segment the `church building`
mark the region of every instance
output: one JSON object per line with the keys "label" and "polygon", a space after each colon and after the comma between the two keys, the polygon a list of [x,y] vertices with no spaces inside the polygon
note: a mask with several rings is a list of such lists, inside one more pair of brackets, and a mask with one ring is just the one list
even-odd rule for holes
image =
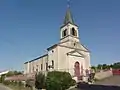
{"label": "church building", "polygon": [[47,48],[47,53],[44,55],[29,61],[25,62],[24,64],[25,68],[24,70],[24,74],[31,74],[37,72],[41,72],[45,73],[49,71],[62,71],[69,72],[73,78],[76,77],[78,78],[79,76],[87,74],[85,72],[85,70],[89,70],[90,66],[91,68],[90,59],[90,52],[87,48],[82,45],[80,40],[79,37],[79,29],[78,25],[76,25],[71,13],[70,8],[68,8],[66,12],[66,13],[63,24],[60,28],[60,41],[57,43]]}

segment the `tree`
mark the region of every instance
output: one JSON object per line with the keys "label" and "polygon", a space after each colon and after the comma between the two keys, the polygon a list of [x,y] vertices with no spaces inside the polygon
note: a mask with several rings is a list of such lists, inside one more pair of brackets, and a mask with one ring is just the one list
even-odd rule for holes
{"label": "tree", "polygon": [[97,69],[101,69],[102,67],[102,65],[100,64],[98,64]]}
{"label": "tree", "polygon": [[107,69],[108,67],[108,65],[107,64],[103,64],[102,67],[103,69]]}
{"label": "tree", "polygon": [[72,79],[71,75],[67,72],[51,71],[53,72],[48,72],[46,79],[46,89],[49,90],[65,90],[69,88],[71,86],[75,85],[76,82]]}
{"label": "tree", "polygon": [[116,62],[118,63],[114,63],[112,66],[113,69],[120,69],[120,62]]}
{"label": "tree", "polygon": [[0,79],[0,83],[3,83],[5,79],[6,75],[4,74],[2,75],[1,75]]}
{"label": "tree", "polygon": [[93,66],[90,68],[95,70],[96,68],[97,67]]}
{"label": "tree", "polygon": [[7,77],[15,75],[14,74],[14,72],[13,71],[9,71],[6,75]]}
{"label": "tree", "polygon": [[45,87],[45,75],[39,72],[39,73],[35,75],[35,88],[40,89],[46,88]]}
{"label": "tree", "polygon": [[23,73],[19,71],[9,71],[6,75],[7,77],[15,75],[21,75]]}

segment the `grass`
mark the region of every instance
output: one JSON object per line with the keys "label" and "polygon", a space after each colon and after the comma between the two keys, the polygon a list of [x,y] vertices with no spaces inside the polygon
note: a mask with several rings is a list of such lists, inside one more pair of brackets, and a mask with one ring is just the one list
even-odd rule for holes
{"label": "grass", "polygon": [[7,85],[7,87],[11,88],[13,90],[30,90],[32,89],[28,88],[21,86],[21,87],[17,85]]}

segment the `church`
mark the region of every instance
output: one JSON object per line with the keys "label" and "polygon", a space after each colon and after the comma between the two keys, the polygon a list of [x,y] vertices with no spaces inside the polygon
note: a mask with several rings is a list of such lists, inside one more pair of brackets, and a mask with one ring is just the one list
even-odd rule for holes
{"label": "church", "polygon": [[79,29],[78,25],[76,25],[74,20],[73,19],[72,14],[70,10],[70,8],[67,8],[66,14],[62,25],[60,28],[60,41],[57,43],[47,48],[47,53],[42,56],[39,57],[32,60],[28,61],[24,63],[24,74],[28,74],[31,75],[33,73],[37,72],[41,72],[45,73],[49,71],[62,71],[69,72],[73,78],[76,77],[78,78],[79,76],[84,75],[86,74],[85,70],[89,70],[91,66],[90,61],[90,52],[87,48],[82,45],[80,40],[79,37]]}

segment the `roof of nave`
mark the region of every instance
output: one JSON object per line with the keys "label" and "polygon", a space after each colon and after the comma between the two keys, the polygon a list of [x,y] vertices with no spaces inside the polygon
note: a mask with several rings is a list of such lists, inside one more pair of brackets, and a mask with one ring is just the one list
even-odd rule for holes
{"label": "roof of nave", "polygon": [[[69,48],[79,50],[87,52],[90,52],[85,46],[81,44],[85,49],[85,50],[81,48],[82,49],[78,48],[75,48],[63,45],[60,44],[70,41],[68,40],[67,40],[63,42],[60,42],[51,46],[48,48],[47,49],[48,51],[53,49],[57,47],[58,46]],[[78,43],[78,45],[79,45],[79,44]]]}
{"label": "roof of nave", "polygon": [[46,49],[48,50],[48,51],[54,48],[59,45],[68,41],[70,40],[65,40],[67,41],[57,43],[53,45]]}
{"label": "roof of nave", "polygon": [[46,55],[43,55],[32,60],[26,62],[23,64],[27,64],[28,62],[32,62],[37,60],[46,56],[48,56],[48,54],[44,54]]}

